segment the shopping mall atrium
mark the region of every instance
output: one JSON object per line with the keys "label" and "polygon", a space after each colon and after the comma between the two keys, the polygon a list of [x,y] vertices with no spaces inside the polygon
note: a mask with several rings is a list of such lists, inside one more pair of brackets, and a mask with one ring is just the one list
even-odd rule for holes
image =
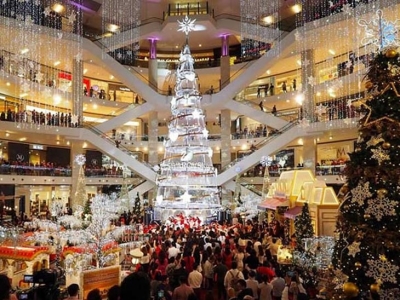
{"label": "shopping mall atrium", "polygon": [[[382,171],[391,150],[397,144],[393,116],[378,119],[374,114],[398,106],[384,105],[380,108],[371,108],[366,99],[377,92],[395,91],[399,67],[395,60],[399,46],[400,6],[396,0],[315,1],[279,0],[264,1],[214,0],[205,1],[151,0],[34,0],[5,0],[0,3],[0,240],[0,272],[9,275],[15,285],[23,281],[22,275],[48,267],[61,250],[68,282],[79,282],[79,267],[120,265],[130,253],[129,264],[135,259],[135,248],[160,224],[178,225],[192,229],[217,223],[221,226],[262,222],[274,233],[280,227],[284,244],[295,237],[295,223],[309,206],[308,222],[318,240],[306,245],[305,250],[317,248],[322,259],[318,265],[327,269],[324,252],[333,249],[333,235],[346,236],[346,230],[338,227],[338,208],[347,217],[364,205],[358,216],[372,227],[371,219],[388,222],[397,219],[395,201],[377,206],[378,214],[367,203],[375,192],[381,204],[391,192],[386,183],[398,175],[394,171],[388,175]],[[365,79],[372,62],[382,48],[391,71],[390,75]],[[98,238],[95,249],[83,258],[85,234],[67,233],[60,229],[61,224],[63,229],[85,228]],[[356,174],[352,153],[364,154],[373,151],[374,166]],[[348,238],[344,247],[349,263],[354,265],[362,238],[360,232],[356,239]],[[287,265],[292,252],[279,245],[278,263]],[[383,290],[393,289],[394,277],[374,279]],[[399,257],[389,249],[378,257],[387,265]],[[111,226],[133,225],[124,228],[118,239],[108,238]],[[383,123],[359,134],[360,125],[371,126],[379,121]],[[354,284],[345,291],[347,296],[359,294]],[[22,242],[20,237],[32,229],[38,232]],[[360,294],[364,295],[373,281],[368,280],[366,289],[359,281]],[[389,80],[388,89],[371,82]],[[44,233],[52,232],[53,245],[48,244]],[[346,175],[352,175],[348,188]],[[393,230],[386,222],[382,228]],[[350,279],[358,278],[351,272]]]}

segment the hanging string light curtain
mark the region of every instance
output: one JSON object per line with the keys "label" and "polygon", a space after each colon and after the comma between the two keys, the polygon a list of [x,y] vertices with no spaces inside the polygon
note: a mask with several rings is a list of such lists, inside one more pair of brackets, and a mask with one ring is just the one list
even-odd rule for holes
{"label": "hanging string light curtain", "polygon": [[[375,1],[322,1],[308,0],[296,2],[300,12],[296,13],[296,21],[295,38],[298,57],[296,58],[299,68],[297,84],[301,87],[302,92],[312,92],[316,106],[323,105],[325,113],[321,115],[320,108],[315,108],[313,112],[309,110],[307,118],[317,120],[321,120],[325,118],[336,119],[350,119],[352,115],[348,112],[357,108],[357,99],[363,96],[364,86],[362,80],[374,51],[377,49],[371,44],[362,45],[362,29],[359,25],[360,19],[371,20],[377,9],[381,8],[394,19],[398,18],[398,9],[389,9],[396,1],[383,0]],[[312,59],[304,54],[312,49]],[[310,94],[305,98],[310,99]]]}
{"label": "hanging string light curtain", "polygon": [[127,65],[132,65],[139,49],[139,41],[141,20],[140,17],[141,16],[140,9],[141,9],[140,0],[130,0],[126,1],[112,0],[104,0],[102,7],[102,44],[104,48],[105,58],[110,55],[121,63]]}
{"label": "hanging string light curtain", "polygon": [[259,56],[265,53],[272,47],[278,46],[278,44],[280,33],[278,26],[279,22],[279,15],[278,11],[279,7],[279,1],[277,0],[268,1],[264,0],[256,0],[252,1],[240,0],[241,20],[241,35],[242,59],[246,59]]}
{"label": "hanging string light curtain", "polygon": [[66,1],[27,1],[5,0],[1,2],[2,13],[6,18],[2,18],[0,22],[3,32],[0,40],[2,49],[1,53],[3,63],[1,76],[10,82],[7,94],[11,97],[20,98],[19,103],[13,109],[13,120],[20,126],[61,126],[61,113],[68,114],[71,110],[72,96],[71,89],[72,77],[71,73],[74,56],[80,56],[82,47],[81,36],[72,33],[81,33],[82,23],[80,16],[81,8]]}

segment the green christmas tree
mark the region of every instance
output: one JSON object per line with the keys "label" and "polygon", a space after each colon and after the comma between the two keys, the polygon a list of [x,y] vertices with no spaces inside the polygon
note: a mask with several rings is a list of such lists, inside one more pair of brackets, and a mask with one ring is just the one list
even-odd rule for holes
{"label": "green christmas tree", "polygon": [[90,221],[91,219],[92,212],[91,211],[91,201],[89,200],[87,200],[83,209],[82,218],[82,219],[86,221]]}
{"label": "green christmas tree", "polygon": [[133,214],[137,216],[137,217],[141,216],[142,212],[141,201],[139,195],[139,193],[137,193],[137,195],[134,201]]}
{"label": "green christmas tree", "polygon": [[310,215],[309,208],[307,203],[304,203],[301,214],[296,218],[294,223],[295,227],[295,231],[297,243],[297,247],[302,250],[304,246],[303,243],[303,239],[308,238],[310,238],[314,236],[314,230],[312,225],[312,221]]}
{"label": "green christmas tree", "polygon": [[[347,164],[345,173],[349,191],[344,198],[339,210],[336,241],[333,258],[333,264],[338,279],[344,283],[341,292],[349,299],[370,299],[371,294],[375,299],[385,300],[390,299],[400,299],[400,216],[400,170],[400,65],[399,54],[394,48],[390,49],[386,48],[378,53],[370,63],[365,86],[367,90],[367,98],[363,103],[366,113],[360,121],[359,137],[355,146],[354,152],[350,154],[350,160]],[[343,299],[338,296],[332,299]]]}

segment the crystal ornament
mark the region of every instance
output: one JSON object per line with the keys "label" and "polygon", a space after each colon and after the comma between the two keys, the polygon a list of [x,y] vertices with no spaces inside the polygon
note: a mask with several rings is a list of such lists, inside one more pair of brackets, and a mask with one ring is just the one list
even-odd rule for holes
{"label": "crystal ornament", "polygon": [[188,43],[188,34],[195,29],[195,21],[185,17],[179,24],[179,30],[186,35],[185,43],[181,51],[176,73],[176,81],[174,93],[171,99],[171,117],[168,125],[169,133],[169,139],[165,144],[165,152],[164,157],[159,166],[160,168],[156,178],[157,188],[157,193],[154,210],[154,219],[164,221],[177,215],[195,216],[204,222],[221,208],[216,179],[217,173],[212,163],[212,150],[208,143],[208,137],[209,133],[206,127],[203,109],[201,107],[202,98],[198,88],[198,80],[194,68],[194,61]]}

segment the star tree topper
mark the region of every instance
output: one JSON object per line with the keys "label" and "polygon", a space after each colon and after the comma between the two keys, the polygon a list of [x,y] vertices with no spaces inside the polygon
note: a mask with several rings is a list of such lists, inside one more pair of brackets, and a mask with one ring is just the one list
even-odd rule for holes
{"label": "star tree topper", "polygon": [[188,16],[184,16],[186,17],[181,21],[178,20],[179,26],[180,28],[177,30],[183,32],[187,35],[190,34],[188,33],[195,30],[195,26],[194,24],[196,20],[196,19],[191,20],[191,19],[188,18]]}

